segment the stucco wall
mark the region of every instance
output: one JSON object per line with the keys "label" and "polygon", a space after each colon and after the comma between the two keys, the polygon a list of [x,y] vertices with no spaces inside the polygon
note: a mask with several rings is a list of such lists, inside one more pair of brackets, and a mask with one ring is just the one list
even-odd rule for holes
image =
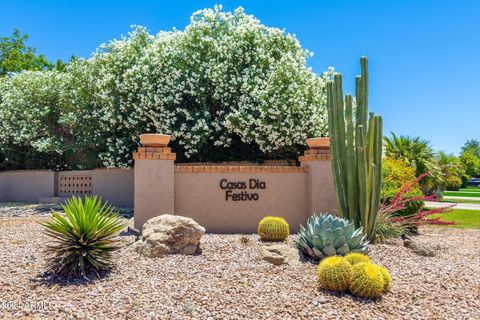
{"label": "stucco wall", "polygon": [[40,197],[52,197],[54,194],[54,177],[55,175],[53,171],[41,170],[22,170],[18,171],[0,172],[0,189],[2,192],[1,201],[37,202]]}
{"label": "stucco wall", "polygon": [[135,165],[135,186],[134,227],[140,230],[145,222],[149,219],[162,214],[174,214],[174,168],[173,161],[167,161],[163,160],[157,161],[150,161],[137,161]]}
{"label": "stucco wall", "polygon": [[61,193],[58,187],[61,177],[67,176],[84,175],[92,176],[92,194],[96,194],[116,206],[133,208],[134,190],[134,169],[97,169],[95,170],[85,170],[56,172],[44,170],[28,170],[0,172],[0,201],[38,202],[41,198],[46,198],[58,196],[68,198],[69,194]]}
{"label": "stucco wall", "polygon": [[[92,176],[92,194],[100,196],[106,201],[116,206],[133,208],[134,196],[134,170],[130,169],[97,169],[93,170],[86,170],[64,171],[58,173],[57,184],[59,184],[62,177],[69,176]],[[62,197],[68,196],[68,194],[62,193],[61,189],[58,195]]]}
{"label": "stucco wall", "polygon": [[[307,172],[284,173],[187,173],[176,172],[174,177],[175,189],[175,214],[190,217],[206,228],[208,232],[235,233],[251,233],[256,232],[259,221],[266,215],[282,216],[290,223],[292,233],[297,231],[300,224],[305,222],[308,213],[307,188],[308,190]],[[244,191],[250,194],[258,193],[258,201],[233,201],[232,194],[226,199],[228,189],[222,189],[220,184],[223,178],[231,182],[247,182],[247,189],[231,189],[232,193],[239,193]],[[265,183],[265,189],[248,189],[250,179],[258,180]],[[227,186],[224,181],[223,186]]]}

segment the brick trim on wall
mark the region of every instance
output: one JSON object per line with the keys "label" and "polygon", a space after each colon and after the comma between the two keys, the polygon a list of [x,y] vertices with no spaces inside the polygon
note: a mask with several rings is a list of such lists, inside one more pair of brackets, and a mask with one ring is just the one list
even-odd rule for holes
{"label": "brick trim on wall", "polygon": [[301,166],[220,166],[216,165],[208,166],[201,166],[175,165],[174,172],[179,173],[293,173],[308,172],[308,168]]}

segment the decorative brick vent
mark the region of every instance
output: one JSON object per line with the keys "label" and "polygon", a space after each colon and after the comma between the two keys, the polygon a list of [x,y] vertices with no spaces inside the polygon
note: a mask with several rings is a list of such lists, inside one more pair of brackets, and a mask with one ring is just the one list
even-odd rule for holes
{"label": "decorative brick vent", "polygon": [[65,176],[60,176],[60,193],[65,194],[92,194],[92,176],[80,175],[67,175]]}

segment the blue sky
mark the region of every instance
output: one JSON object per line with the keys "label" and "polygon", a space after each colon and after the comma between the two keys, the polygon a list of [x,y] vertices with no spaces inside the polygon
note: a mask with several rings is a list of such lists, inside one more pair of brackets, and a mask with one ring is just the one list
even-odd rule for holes
{"label": "blue sky", "polygon": [[347,91],[353,91],[354,76],[359,72],[359,56],[368,55],[370,63],[370,110],[382,114],[385,125],[385,135],[392,131],[398,134],[417,135],[429,140],[436,149],[457,153],[466,139],[480,138],[480,104],[477,93],[480,88],[480,1],[405,0],[375,1],[344,1],[340,0],[322,1],[163,1],[64,1],[10,1],[3,3],[0,15],[0,35],[9,35],[14,27],[30,35],[29,44],[52,60],[59,58],[66,60],[73,54],[87,58],[101,43],[128,33],[131,25],[144,25],[153,33],[173,28],[182,29],[188,24],[190,15],[196,10],[222,3],[224,10],[232,10],[239,6],[244,7],[247,13],[255,15],[266,25],[283,28],[297,36],[303,47],[316,53],[308,62],[315,72],[321,72],[332,66],[343,74]]}

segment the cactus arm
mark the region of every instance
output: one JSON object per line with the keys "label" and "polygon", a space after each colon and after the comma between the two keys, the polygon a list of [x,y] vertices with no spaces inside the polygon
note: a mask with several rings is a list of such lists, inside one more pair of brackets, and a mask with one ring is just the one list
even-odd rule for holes
{"label": "cactus arm", "polygon": [[347,205],[345,195],[341,178],[342,173],[339,160],[340,156],[337,143],[338,138],[337,135],[337,118],[335,114],[336,110],[335,105],[335,92],[334,83],[330,81],[327,84],[327,106],[329,118],[331,120],[329,123],[329,130],[331,142],[332,162],[332,167],[335,187],[336,189],[336,194],[340,212],[342,216],[346,215],[347,211]]}
{"label": "cactus arm", "polygon": [[373,192],[371,198],[371,213],[369,229],[369,234],[367,235],[370,239],[375,236],[374,232],[375,230],[378,212],[379,207],[380,203],[380,197],[382,182],[382,155],[383,139],[382,135],[383,129],[383,122],[381,116],[376,115],[378,116],[374,116],[375,132],[374,149],[376,150],[374,160],[375,168],[373,180],[374,180],[373,186],[374,186]]}
{"label": "cactus arm", "polygon": [[346,138],[346,161],[347,185],[348,209],[350,213],[349,219],[354,220],[355,224],[356,223],[361,220],[358,211],[358,202],[355,195],[357,191],[357,169],[355,164],[356,160],[354,146],[354,132],[353,117],[352,96],[348,93],[345,98],[345,116],[347,137]]}
{"label": "cactus arm", "polygon": [[362,91],[363,89],[362,95],[364,111],[364,116],[365,116],[364,120],[366,121],[367,117],[368,105],[368,92],[369,88],[368,79],[368,61],[367,57],[363,56],[362,56],[360,60],[361,67],[362,83]]}
{"label": "cactus arm", "polygon": [[[357,194],[358,196],[359,210],[359,214],[361,218],[365,217],[366,211],[366,200],[367,192],[366,188],[367,182],[366,154],[364,151],[365,147],[365,135],[363,126],[356,126],[356,154],[357,164],[358,186],[358,190]],[[358,221],[358,226],[362,225],[365,228],[361,221]]]}
{"label": "cactus arm", "polygon": [[343,201],[345,204],[345,210],[342,214],[350,219],[351,219],[351,213],[348,206],[347,193],[347,165],[346,161],[347,156],[345,142],[345,127],[344,106],[342,84],[342,76],[338,73],[334,75],[334,106],[335,108],[334,115],[336,118],[335,132],[337,144],[338,165],[340,172],[339,177],[339,181],[341,185],[341,188],[345,193]]}

